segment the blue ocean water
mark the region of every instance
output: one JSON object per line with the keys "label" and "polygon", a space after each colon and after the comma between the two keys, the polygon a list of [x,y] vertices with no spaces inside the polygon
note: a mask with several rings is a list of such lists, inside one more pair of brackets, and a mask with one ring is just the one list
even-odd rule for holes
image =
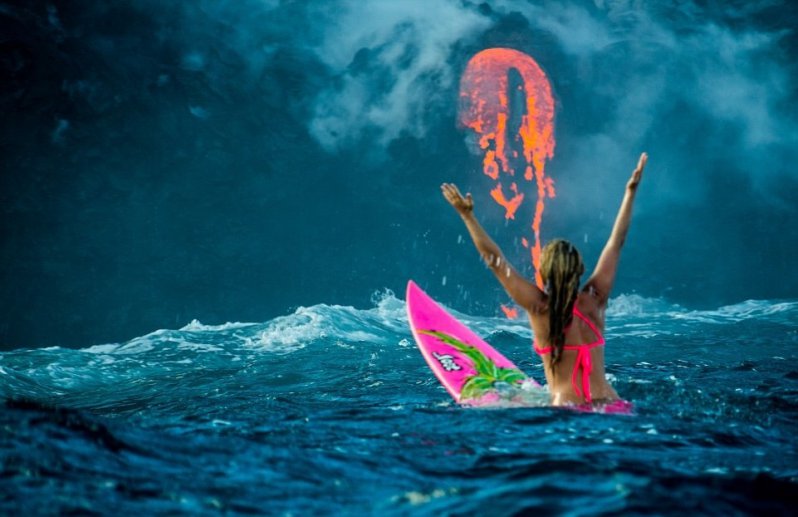
{"label": "blue ocean water", "polygon": [[[554,514],[794,514],[798,489],[798,454],[795,437],[798,421],[798,300],[748,301],[711,310],[693,310],[661,300],[623,294],[612,301],[607,322],[607,371],[620,394],[636,404],[634,416],[577,413],[555,408],[472,409],[455,406],[425,364],[408,331],[404,301],[387,292],[376,295],[370,309],[318,304],[265,322],[210,326],[194,321],[177,330],[161,330],[124,342],[75,349],[55,348],[7,351],[0,354],[0,512],[22,514],[94,512],[225,514]],[[539,359],[530,354],[530,332],[525,322],[460,314],[464,321],[539,381],[543,378]]]}

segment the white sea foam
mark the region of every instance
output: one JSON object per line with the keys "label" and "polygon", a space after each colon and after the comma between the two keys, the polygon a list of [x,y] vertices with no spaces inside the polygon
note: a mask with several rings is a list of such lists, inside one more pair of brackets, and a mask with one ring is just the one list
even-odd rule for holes
{"label": "white sea foam", "polygon": [[670,303],[661,298],[649,298],[634,294],[622,294],[610,300],[607,307],[607,317],[614,317],[641,316],[651,314],[657,314],[665,312],[680,312],[684,310],[680,305]]}
{"label": "white sea foam", "polygon": [[180,329],[180,331],[222,331],[249,327],[255,325],[255,323],[237,322],[229,322],[218,325],[208,325],[201,323],[198,319],[193,319],[192,321]]}
{"label": "white sea foam", "polygon": [[327,327],[320,313],[312,308],[299,308],[294,314],[276,318],[268,323],[267,328],[261,332],[258,340],[249,342],[254,346],[259,346],[272,351],[287,352],[303,348],[310,342],[327,336]]}

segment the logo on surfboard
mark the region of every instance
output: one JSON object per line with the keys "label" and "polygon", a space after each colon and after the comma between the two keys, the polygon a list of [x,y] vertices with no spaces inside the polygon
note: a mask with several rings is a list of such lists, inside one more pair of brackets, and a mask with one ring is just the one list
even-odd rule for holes
{"label": "logo on surfboard", "polygon": [[459,365],[455,363],[453,356],[446,354],[439,354],[436,352],[432,352],[433,357],[437,359],[443,368],[448,372],[454,371],[458,371],[462,369]]}

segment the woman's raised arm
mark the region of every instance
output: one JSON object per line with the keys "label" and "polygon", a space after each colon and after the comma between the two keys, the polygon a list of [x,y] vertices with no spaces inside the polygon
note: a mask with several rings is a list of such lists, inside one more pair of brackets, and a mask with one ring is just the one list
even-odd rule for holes
{"label": "woman's raised arm", "polygon": [[648,157],[646,153],[642,153],[638,163],[627,183],[625,194],[618,213],[610,236],[603,250],[593,273],[585,285],[585,288],[594,288],[601,304],[606,304],[614,283],[621,250],[625,241],[631,221],[632,209],[636,194]]}
{"label": "woman's raised arm", "polygon": [[500,249],[478,222],[473,213],[473,200],[470,193],[463,197],[455,185],[446,183],[441,186],[442,192],[447,201],[455,208],[462,219],[477,249],[485,262],[495,275],[506,291],[515,302],[528,311],[533,311],[540,307],[544,297],[542,291],[533,283],[525,279],[507,260]]}

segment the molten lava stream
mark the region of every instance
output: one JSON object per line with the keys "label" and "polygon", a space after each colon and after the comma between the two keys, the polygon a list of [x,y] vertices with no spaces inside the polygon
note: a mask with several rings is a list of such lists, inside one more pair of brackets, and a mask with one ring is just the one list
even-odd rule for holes
{"label": "molten lava stream", "polygon": [[[519,208],[535,199],[532,222],[519,228],[513,227],[525,248],[529,249],[538,286],[543,287],[539,272],[541,243],[540,230],[546,199],[555,197],[554,181],[545,174],[546,160],[552,158],[555,146],[554,131],[554,103],[548,78],[533,58],[522,52],[507,48],[491,48],[478,53],[471,58],[461,79],[460,90],[459,123],[476,134],[479,147],[483,155],[483,173],[496,183],[489,193],[490,198],[503,208],[505,219],[515,221]],[[510,318],[518,317],[516,309],[502,305],[501,310]],[[515,173],[523,169],[523,176]]]}

